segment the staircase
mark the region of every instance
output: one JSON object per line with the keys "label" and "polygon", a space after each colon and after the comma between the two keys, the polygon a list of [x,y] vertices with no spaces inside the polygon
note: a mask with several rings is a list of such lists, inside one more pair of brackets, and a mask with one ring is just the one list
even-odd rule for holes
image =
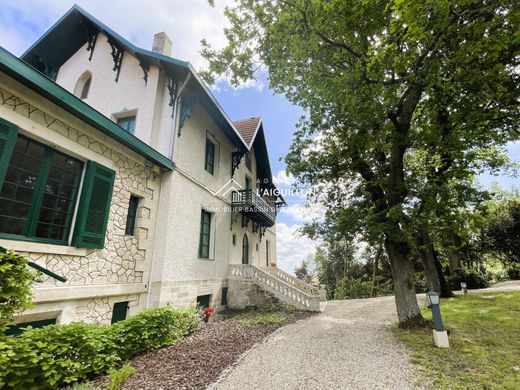
{"label": "staircase", "polygon": [[229,265],[229,277],[230,281],[237,281],[241,283],[253,283],[265,291],[273,295],[282,302],[292,305],[300,310],[315,311],[320,311],[320,302],[325,300],[324,294],[318,289],[277,268],[273,267],[260,268],[252,265]]}

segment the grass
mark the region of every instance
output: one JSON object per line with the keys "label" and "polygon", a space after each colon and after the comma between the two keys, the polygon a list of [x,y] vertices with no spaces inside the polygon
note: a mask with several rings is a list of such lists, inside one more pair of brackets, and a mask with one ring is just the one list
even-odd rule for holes
{"label": "grass", "polygon": [[264,325],[279,325],[283,324],[295,313],[296,309],[292,305],[276,304],[267,304],[262,306],[252,307],[242,310],[235,311],[231,310],[226,313],[228,320],[236,321],[241,323],[248,328],[255,328]]}
{"label": "grass", "polygon": [[[440,349],[433,346],[432,329],[403,330],[395,327],[396,336],[413,350],[413,361],[421,366],[426,375],[433,379],[434,389],[520,389],[520,291],[501,293],[482,293],[459,296],[441,301],[441,309],[444,323],[449,334],[450,349]],[[430,310],[424,310],[422,315],[431,320]]]}

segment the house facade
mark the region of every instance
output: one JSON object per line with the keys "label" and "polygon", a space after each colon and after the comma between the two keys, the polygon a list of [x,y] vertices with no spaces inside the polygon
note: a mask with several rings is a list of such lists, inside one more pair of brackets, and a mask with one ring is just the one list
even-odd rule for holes
{"label": "house facade", "polygon": [[[145,308],[167,305],[184,306],[196,302],[219,309],[226,306],[241,307],[258,303],[263,291],[296,305],[309,306],[317,293],[276,268],[276,208],[285,203],[273,184],[263,125],[260,118],[231,121],[189,63],[171,58],[171,40],[163,33],[155,34],[152,51],[138,48],[82,9],[75,6],[18,59],[3,51],[0,84],[0,117],[6,128],[17,130],[14,149],[2,158],[0,173],[3,200],[9,201],[9,210],[1,210],[0,245],[24,254],[46,270],[67,278],[65,283],[49,277],[35,289],[36,308],[25,313],[16,321],[25,322],[54,317],[59,324],[77,320],[109,322]],[[38,179],[22,200],[11,187],[24,188],[25,165],[17,165],[17,159],[31,161],[30,148],[40,148],[45,158],[41,159],[38,174],[50,181],[55,160],[64,161],[60,171],[74,170],[69,183],[57,182],[54,207],[47,207],[49,185]],[[22,203],[35,199],[37,205],[26,211],[27,226],[17,228],[8,221],[19,218],[12,210],[24,210]],[[104,203],[97,199],[102,191],[92,189],[91,181],[110,176],[105,184]],[[90,223],[98,222],[96,233],[83,232]],[[63,201],[59,192],[64,188],[70,189]],[[105,208],[92,211],[95,203],[103,203]],[[43,221],[44,213],[52,215]]]}

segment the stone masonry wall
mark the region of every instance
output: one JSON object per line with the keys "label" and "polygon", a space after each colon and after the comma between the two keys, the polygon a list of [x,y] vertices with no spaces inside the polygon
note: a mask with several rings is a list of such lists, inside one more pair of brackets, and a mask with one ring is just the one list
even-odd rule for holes
{"label": "stone masonry wall", "polygon": [[[68,279],[66,283],[61,283],[49,277],[42,276],[42,283],[37,288],[48,286],[145,283],[148,281],[151,261],[151,249],[153,241],[153,230],[160,186],[160,176],[149,167],[122,153],[126,149],[123,145],[119,150],[115,150],[95,139],[85,132],[72,127],[51,114],[33,106],[28,102],[0,87],[0,105],[50,129],[105,158],[110,159],[113,163],[112,169],[116,170],[116,175],[105,244],[105,248],[100,250],[85,250],[80,255],[56,254],[49,251],[21,253],[40,265]],[[125,236],[125,228],[130,195],[135,195],[141,198],[138,210],[135,236]],[[96,315],[82,315],[88,320],[102,320],[106,323],[111,308],[107,301],[96,299],[86,303],[85,307]]]}

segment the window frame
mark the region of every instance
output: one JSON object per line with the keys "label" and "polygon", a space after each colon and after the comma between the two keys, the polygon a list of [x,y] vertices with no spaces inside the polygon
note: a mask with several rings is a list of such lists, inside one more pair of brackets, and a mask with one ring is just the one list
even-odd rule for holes
{"label": "window frame", "polygon": [[[213,214],[205,209],[201,209],[200,230],[199,234],[198,257],[200,259],[212,261],[213,260],[210,255],[211,255],[211,246],[212,232]],[[203,251],[203,249],[206,245],[203,244],[203,239],[206,234],[204,228],[206,226],[208,227],[207,236],[207,256]],[[207,223],[205,221],[205,216],[208,216],[209,219]]]}
{"label": "window frame", "polygon": [[[216,143],[211,140],[210,140],[208,136],[206,136],[205,151],[204,168],[209,174],[214,175],[215,175],[216,171],[216,152],[217,146],[216,148]],[[211,146],[213,150],[212,153],[212,159],[211,163],[209,162],[208,157],[208,147]],[[211,167],[211,169],[208,168]]]}
{"label": "window frame", "polygon": [[[130,196],[128,208],[127,213],[127,218],[125,228],[125,235],[130,236],[135,236],[136,222],[137,218],[137,214],[141,198],[135,195],[131,194]],[[130,227],[131,225],[131,233],[130,231]]]}
{"label": "window frame", "polygon": [[[44,148],[44,155],[42,163],[35,188],[31,206],[28,212],[27,220],[24,235],[14,234],[10,233],[0,232],[0,239],[38,243],[70,246],[71,235],[73,234],[76,214],[86,166],[85,162],[77,158],[36,140],[23,134],[18,134],[15,139],[24,138],[29,142],[39,145]],[[71,199],[71,208],[65,224],[66,230],[63,239],[59,240],[34,236],[42,207],[43,198],[45,191],[45,184],[49,179],[49,173],[53,155],[58,154],[81,164],[81,170],[75,181],[75,189]],[[11,158],[6,166],[10,166]],[[1,191],[3,187],[4,181],[0,190]],[[28,233],[33,235],[25,235]]]}
{"label": "window frame", "polygon": [[[124,130],[130,134],[135,135],[136,129],[137,120],[137,116],[136,113],[132,113],[134,114],[117,116],[116,119],[116,124]],[[130,119],[133,119],[134,123],[134,127],[133,130],[130,130],[120,124],[120,121],[126,121]]]}

